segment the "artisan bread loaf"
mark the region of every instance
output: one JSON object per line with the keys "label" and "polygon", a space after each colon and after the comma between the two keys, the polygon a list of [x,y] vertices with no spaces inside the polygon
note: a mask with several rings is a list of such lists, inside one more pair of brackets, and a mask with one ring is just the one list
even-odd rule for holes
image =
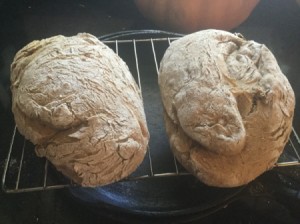
{"label": "artisan bread loaf", "polygon": [[38,41],[34,41],[26,46],[17,53],[11,66],[12,109],[18,130],[28,139],[36,145],[36,152],[38,156],[45,157],[60,171],[75,182],[83,186],[97,186],[112,183],[126,177],[136,169],[144,158],[149,138],[140,90],[136,84],[125,62],[108,47],[101,42],[95,37],[89,34],[83,33],[71,37],[56,36]]}
{"label": "artisan bread loaf", "polygon": [[220,187],[234,187],[246,184],[274,166],[288,140],[291,130],[295,104],[294,93],[287,79],[280,69],[274,56],[266,46],[252,41],[247,41],[239,35],[235,35],[228,32],[217,30],[206,30],[191,34],[172,42],[161,61],[158,78],[164,110],[166,130],[169,137],[171,148],[179,161],[188,170],[202,181],[208,185]]}

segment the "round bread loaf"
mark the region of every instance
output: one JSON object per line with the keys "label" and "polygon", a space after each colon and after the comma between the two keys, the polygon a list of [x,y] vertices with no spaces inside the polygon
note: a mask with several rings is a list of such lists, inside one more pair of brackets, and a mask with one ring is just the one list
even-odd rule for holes
{"label": "round bread loaf", "polygon": [[127,66],[118,55],[92,35],[82,33],[72,37],[56,36],[38,41],[31,42],[17,53],[11,66],[12,109],[18,130],[36,146],[36,152],[38,156],[45,157],[60,171],[75,182],[83,186],[97,186],[112,183],[126,177],[134,171],[144,159],[149,138],[140,91]]}
{"label": "round bread loaf", "polygon": [[220,187],[233,187],[246,184],[254,179],[267,170],[273,167],[282,152],[291,132],[295,103],[294,93],[287,79],[282,73],[274,56],[266,46],[252,41],[248,41],[238,35],[218,30],[205,30],[191,34],[172,42],[161,61],[158,79],[165,113],[165,123],[172,150],[179,161],[188,170],[202,181],[208,185]]}

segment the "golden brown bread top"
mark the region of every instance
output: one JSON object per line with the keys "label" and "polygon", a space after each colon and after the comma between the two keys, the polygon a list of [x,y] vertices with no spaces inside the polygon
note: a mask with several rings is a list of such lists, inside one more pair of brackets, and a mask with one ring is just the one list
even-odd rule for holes
{"label": "golden brown bread top", "polygon": [[140,91],[127,66],[114,52],[95,37],[89,34],[83,33],[72,37],[56,36],[43,40],[30,43],[18,52],[11,67],[11,86],[13,97],[12,108],[19,131],[28,139],[37,145],[35,150],[39,156],[45,156],[61,171],[76,182],[85,186],[93,186],[111,183],[127,176],[136,169],[143,159],[149,138]]}
{"label": "golden brown bread top", "polygon": [[204,30],[184,37],[171,43],[160,64],[159,77],[159,82],[166,119],[166,124],[172,147],[180,161],[187,164],[188,169],[200,176],[205,173],[206,178],[202,177],[208,184],[224,186],[237,185],[245,183],[272,166],[276,162],[288,139],[291,129],[295,103],[294,93],[286,77],[282,73],[275,58],[266,46],[255,42],[246,40],[237,35],[218,30]]}

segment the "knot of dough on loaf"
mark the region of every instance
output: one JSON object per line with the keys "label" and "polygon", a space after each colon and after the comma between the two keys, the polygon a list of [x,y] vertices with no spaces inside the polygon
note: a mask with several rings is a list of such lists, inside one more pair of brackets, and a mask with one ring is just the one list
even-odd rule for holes
{"label": "knot of dough on loaf", "polygon": [[[159,83],[162,89],[162,99],[167,113],[173,121],[181,126],[187,135],[209,149],[210,150],[230,155],[239,153],[244,147],[246,134],[245,130],[235,97],[230,90],[230,86],[223,84],[226,79],[232,81],[227,72],[227,67],[224,58],[244,41],[233,35],[232,40],[225,35],[223,36],[213,35],[209,38],[202,35],[196,43],[192,39],[178,40],[172,43],[170,48],[166,52],[162,61],[160,69]],[[227,44],[222,45],[220,41]]]}

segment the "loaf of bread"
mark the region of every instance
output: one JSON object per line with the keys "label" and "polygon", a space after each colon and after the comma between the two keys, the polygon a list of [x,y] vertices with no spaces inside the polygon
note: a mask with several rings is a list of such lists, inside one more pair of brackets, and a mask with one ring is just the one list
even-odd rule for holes
{"label": "loaf of bread", "polygon": [[140,90],[136,84],[125,62],[108,47],[90,34],[82,33],[72,37],[56,36],[38,41],[31,42],[17,53],[11,66],[12,109],[17,127],[20,133],[36,145],[36,152],[38,156],[45,157],[60,171],[79,185],[92,187],[112,183],[126,177],[134,171],[144,159],[149,138]]}
{"label": "loaf of bread", "polygon": [[175,155],[185,168],[208,185],[220,187],[234,187],[246,184],[274,166],[288,140],[291,130],[295,104],[295,98],[294,93],[287,79],[280,69],[274,56],[266,46],[252,41],[248,41],[239,35],[219,30],[205,30],[191,34],[172,42],[161,61],[158,79],[165,113],[165,124],[171,147]]}

